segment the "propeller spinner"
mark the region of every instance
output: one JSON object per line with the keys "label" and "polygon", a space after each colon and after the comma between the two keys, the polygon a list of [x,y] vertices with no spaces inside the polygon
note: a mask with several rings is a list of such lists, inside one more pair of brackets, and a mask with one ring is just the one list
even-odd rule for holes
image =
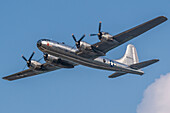
{"label": "propeller spinner", "polygon": [[45,52],[43,56],[45,61],[47,60],[48,56],[47,52],[46,54]]}
{"label": "propeller spinner", "polygon": [[27,62],[27,66],[30,67],[31,65],[31,60],[35,53],[36,52],[33,52],[28,60],[22,55],[22,58]]}
{"label": "propeller spinner", "polygon": [[75,42],[77,48],[80,48],[80,43],[83,39],[85,36],[85,34],[77,41],[74,35],[72,33],[72,36]]}
{"label": "propeller spinner", "polygon": [[101,21],[99,22],[99,26],[98,33],[96,34],[90,34],[90,36],[98,36],[98,37],[101,41],[102,37],[101,26]]}

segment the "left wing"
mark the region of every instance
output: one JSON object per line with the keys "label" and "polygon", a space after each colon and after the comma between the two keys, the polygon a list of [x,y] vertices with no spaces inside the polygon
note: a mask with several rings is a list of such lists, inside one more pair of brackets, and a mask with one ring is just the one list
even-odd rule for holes
{"label": "left wing", "polygon": [[159,17],[153,19],[149,21],[135,27],[121,33],[112,37],[112,38],[116,40],[116,42],[119,42],[117,43],[113,42],[115,41],[102,41],[97,43],[93,45],[92,46],[96,48],[98,50],[104,53],[105,53],[114,48],[134,38],[149,30],[158,25],[166,21],[167,19],[167,18],[163,16],[159,16]]}
{"label": "left wing", "polygon": [[43,63],[45,64],[42,64],[44,68],[43,70],[37,70],[39,71],[35,70],[29,69],[13,74],[5,77],[3,77],[3,79],[8,80],[10,81],[19,79],[32,76],[44,73],[51,71],[53,71],[61,68],[54,66],[47,63]]}

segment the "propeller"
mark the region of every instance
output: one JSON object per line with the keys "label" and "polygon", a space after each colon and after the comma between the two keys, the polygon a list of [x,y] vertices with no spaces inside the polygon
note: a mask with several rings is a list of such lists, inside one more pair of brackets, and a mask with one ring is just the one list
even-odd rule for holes
{"label": "propeller", "polygon": [[27,66],[30,67],[31,65],[31,60],[35,53],[36,52],[33,52],[28,60],[22,55],[22,58],[27,62]]}
{"label": "propeller", "polygon": [[46,59],[47,61],[48,56],[47,52],[46,54],[45,52],[43,56],[45,61]]}
{"label": "propeller", "polygon": [[98,36],[101,41],[102,36],[101,27],[101,21],[99,22],[99,26],[98,33],[96,34],[90,34],[90,36]]}
{"label": "propeller", "polygon": [[40,62],[44,57],[45,56],[41,57],[38,61],[37,59],[37,62]]}
{"label": "propeller", "polygon": [[85,36],[85,34],[77,41],[73,33],[72,36],[75,42],[76,47],[79,48],[80,48],[80,43],[83,39]]}

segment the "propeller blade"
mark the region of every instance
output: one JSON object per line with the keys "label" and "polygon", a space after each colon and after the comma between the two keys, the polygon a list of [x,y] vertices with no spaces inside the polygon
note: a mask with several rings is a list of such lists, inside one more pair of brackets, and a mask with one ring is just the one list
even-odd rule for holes
{"label": "propeller blade", "polygon": [[78,42],[79,42],[85,37],[85,33],[79,40]]}
{"label": "propeller blade", "polygon": [[90,36],[96,36],[98,34],[90,34]]}
{"label": "propeller blade", "polygon": [[31,61],[32,58],[35,53],[36,52],[33,52],[28,61]]}
{"label": "propeller blade", "polygon": [[101,20],[99,23],[99,34],[101,31]]}
{"label": "propeller blade", "polygon": [[75,48],[76,44],[72,47],[72,49]]}
{"label": "propeller blade", "polygon": [[98,37],[101,41],[102,37],[101,26],[101,20],[99,23],[99,29],[97,30],[99,30],[97,34],[90,34],[90,36],[98,36]]}
{"label": "propeller blade", "polygon": [[45,61],[47,59],[48,55],[49,54],[44,53],[43,58],[44,56]]}
{"label": "propeller blade", "polygon": [[72,36],[75,42],[77,42],[76,38],[75,37],[73,33]]}
{"label": "propeller blade", "polygon": [[26,61],[28,60],[22,55],[22,58]]}
{"label": "propeller blade", "polygon": [[27,65],[26,63],[22,71],[24,71]]}
{"label": "propeller blade", "polygon": [[39,62],[45,57],[43,57],[38,60],[36,61]]}
{"label": "propeller blade", "polygon": [[[75,42],[76,47],[79,48],[80,47],[80,43],[83,39],[85,36],[85,34],[77,41],[74,35],[72,33],[72,36]],[[73,46],[72,48],[74,48]]]}

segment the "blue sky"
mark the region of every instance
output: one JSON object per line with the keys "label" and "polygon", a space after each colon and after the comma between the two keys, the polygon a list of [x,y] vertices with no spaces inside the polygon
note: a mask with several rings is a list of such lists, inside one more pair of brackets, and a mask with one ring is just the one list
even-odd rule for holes
{"label": "blue sky", "polygon": [[[136,113],[136,109],[143,97],[143,93],[147,86],[154,82],[161,74],[165,74],[169,72],[170,62],[169,42],[170,32],[169,34],[170,25],[169,20],[159,26],[116,48],[107,53],[107,58],[116,59],[122,57],[125,51],[127,44],[133,44],[137,49],[140,61],[159,58],[160,62],[144,69],[145,73],[142,77],[136,75],[128,74],[119,78],[113,79],[106,77],[114,72],[93,69],[83,66],[78,66],[73,69],[63,69],[33,77],[10,82],[0,79],[0,112],[3,113],[54,113],[58,112],[63,113],[132,113]],[[87,34],[84,40],[92,44],[98,41],[98,37],[89,37],[89,33],[96,33],[98,29],[98,22],[102,20],[102,30],[107,31],[113,35],[115,35],[121,32],[144,22],[161,15],[168,17],[170,17],[170,7],[169,0],[163,0],[159,1],[151,0],[143,0],[139,1],[135,0],[120,1],[107,0],[103,1],[99,0],[87,0],[83,1],[77,0],[26,0],[0,0],[0,36],[1,42],[0,46],[1,50],[0,69],[1,69],[0,73],[1,77],[23,70],[25,63],[21,56],[23,53],[28,58],[33,51],[37,51],[33,59],[39,59],[43,54],[36,48],[36,41],[42,38],[47,38],[68,44],[73,46],[75,44],[70,34],[74,33],[77,38],[82,36],[84,33]]]}

